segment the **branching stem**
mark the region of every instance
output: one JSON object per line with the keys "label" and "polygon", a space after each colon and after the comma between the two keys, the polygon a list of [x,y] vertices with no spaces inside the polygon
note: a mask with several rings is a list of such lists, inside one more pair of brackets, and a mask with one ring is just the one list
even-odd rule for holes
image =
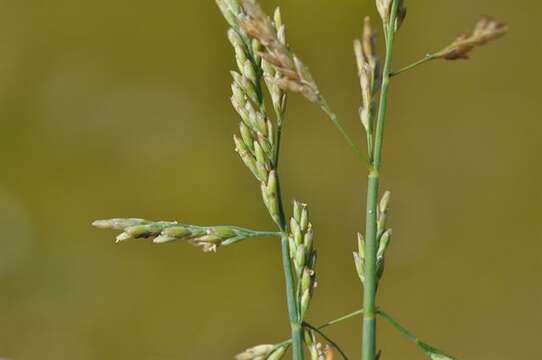
{"label": "branching stem", "polygon": [[[287,299],[287,304],[290,323],[293,347],[293,360],[304,360],[303,337],[303,330],[296,299],[296,293],[293,270],[290,255],[288,236],[288,226],[284,210],[282,194],[280,183],[280,177],[277,169],[277,195],[279,207],[280,229],[282,233],[281,240],[281,247],[282,263],[285,279]],[[275,163],[278,164],[280,154],[278,151],[275,155]],[[277,150],[280,146],[280,135],[277,138]],[[282,118],[281,120],[281,128],[282,126]]]}
{"label": "branching stem", "polygon": [[377,230],[377,209],[380,180],[379,172],[381,163],[383,141],[384,139],[384,126],[388,100],[392,59],[392,52],[395,34],[395,26],[399,2],[398,0],[393,0],[389,21],[386,24],[385,29],[386,37],[386,55],[383,69],[380,101],[376,127],[372,166],[369,173],[368,182],[365,247],[365,262],[364,303],[363,331],[362,344],[362,360],[375,360],[376,352],[376,297],[378,277],[377,272],[377,251],[378,247]]}
{"label": "branching stem", "polygon": [[[317,327],[311,326],[311,327],[314,331],[314,329],[321,330],[347,320],[360,315],[363,314],[363,309],[360,309],[336,319],[327,322]],[[275,344],[275,348],[279,348],[283,346],[288,345],[292,343],[292,339],[288,339],[276,345]],[[309,324],[305,322],[304,325],[311,325]]]}

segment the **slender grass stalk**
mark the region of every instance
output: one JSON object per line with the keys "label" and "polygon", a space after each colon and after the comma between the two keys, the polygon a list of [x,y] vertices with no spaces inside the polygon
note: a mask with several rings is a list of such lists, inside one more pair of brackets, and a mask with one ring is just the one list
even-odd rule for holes
{"label": "slender grass stalk", "polygon": [[413,69],[417,67],[418,66],[430,61],[434,60],[439,57],[438,56],[437,54],[427,54],[426,56],[419,60],[413,63],[402,68],[391,73],[390,76],[396,76],[403,73]]}
{"label": "slender grass stalk", "polygon": [[368,178],[367,203],[366,215],[365,270],[364,292],[363,296],[364,302],[363,332],[362,339],[362,360],[374,360],[376,355],[376,297],[378,277],[377,272],[377,254],[378,250],[377,227],[377,212],[380,177],[380,169],[384,136],[384,125],[388,102],[391,69],[396,20],[399,6],[399,0],[394,0],[391,7],[389,23],[385,23],[386,53],[383,70],[379,110],[376,127],[375,144],[372,163]]}
{"label": "slender grass stalk", "polygon": [[[304,360],[303,339],[303,334],[302,321],[296,295],[296,291],[293,268],[290,255],[290,246],[288,236],[288,226],[284,210],[283,199],[280,183],[280,177],[277,172],[277,191],[279,218],[278,226],[282,234],[281,239],[281,254],[282,264],[286,287],[287,305],[293,344],[292,349],[294,360]],[[284,111],[276,111],[277,121],[277,129],[276,150],[274,154],[274,159],[275,167],[278,172],[278,167],[280,156],[280,148],[282,137],[282,130],[284,123]]]}
{"label": "slender grass stalk", "polygon": [[325,98],[320,94],[319,104],[322,110],[328,117],[332,123],[337,129],[341,135],[350,147],[360,162],[364,166],[369,166],[369,160],[360,149],[350,136],[347,131],[338,118],[335,112],[333,112],[330,106]]}
{"label": "slender grass stalk", "polygon": [[377,311],[380,316],[387,321],[401,334],[409,340],[414,343],[427,355],[434,360],[454,360],[454,357],[424,342],[420,339],[403,325],[396,320],[389,314],[382,309],[378,307]]}
{"label": "slender grass stalk", "polygon": [[294,285],[292,266],[289,255],[290,250],[287,236],[283,236],[281,240],[282,260],[286,286],[288,311],[290,320],[290,324],[292,336],[293,350],[293,359],[304,359],[303,344],[303,330],[299,318]]}

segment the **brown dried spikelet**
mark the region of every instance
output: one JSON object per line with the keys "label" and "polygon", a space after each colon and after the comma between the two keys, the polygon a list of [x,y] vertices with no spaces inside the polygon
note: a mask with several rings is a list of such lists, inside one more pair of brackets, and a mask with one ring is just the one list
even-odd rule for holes
{"label": "brown dried spikelet", "polygon": [[496,20],[490,17],[484,16],[477,23],[472,33],[470,34],[463,34],[456,38],[457,39],[437,55],[438,57],[448,60],[469,59],[469,53],[475,48],[486,44],[501,37],[506,34],[509,28],[505,23]]}

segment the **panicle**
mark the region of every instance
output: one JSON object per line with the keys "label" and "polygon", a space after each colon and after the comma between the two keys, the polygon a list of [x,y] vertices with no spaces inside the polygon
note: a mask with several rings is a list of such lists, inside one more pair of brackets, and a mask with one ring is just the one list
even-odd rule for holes
{"label": "panicle", "polygon": [[453,42],[443,50],[436,54],[435,58],[442,58],[448,60],[468,59],[471,51],[476,48],[484,45],[501,37],[507,33],[509,28],[505,23],[496,20],[490,17],[484,16],[477,23],[471,34],[462,34]]}
{"label": "panicle", "polygon": [[378,90],[381,79],[380,68],[380,62],[376,53],[376,33],[373,29],[371,24],[370,17],[364,19],[362,38],[354,41],[354,51],[357,64],[363,101],[359,112],[361,121],[369,136],[372,132],[373,125],[372,118],[375,111]]}
{"label": "panicle", "polygon": [[120,242],[135,239],[152,239],[154,244],[161,244],[177,240],[185,240],[195,246],[202,248],[204,252],[214,252],[220,246],[229,245],[247,238],[258,236],[258,232],[233,226],[219,226],[203,227],[192,225],[181,224],[177,222],[160,221],[156,222],[140,219],[111,219],[109,220],[98,220],[93,223],[95,227],[112,229],[122,231],[117,237],[115,241]]}
{"label": "panicle", "polygon": [[266,81],[273,83],[282,89],[300,93],[306,97],[310,102],[318,102],[320,99],[318,88],[309,70],[298,57],[291,53],[285,42],[284,33],[284,27],[280,15],[280,11],[275,13],[275,23],[264,13],[259,3],[255,0],[242,0],[241,5],[244,11],[244,16],[242,16],[239,23],[244,32],[250,37],[257,40],[262,46],[262,50],[259,54],[264,61],[273,68],[278,75],[271,78],[266,79]]}

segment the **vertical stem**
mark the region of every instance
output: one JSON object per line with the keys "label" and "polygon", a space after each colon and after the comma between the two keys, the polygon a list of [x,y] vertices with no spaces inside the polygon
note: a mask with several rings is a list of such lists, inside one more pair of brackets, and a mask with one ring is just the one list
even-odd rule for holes
{"label": "vertical stem", "polygon": [[283,234],[281,242],[283,269],[285,277],[287,297],[287,303],[291,329],[293,358],[295,360],[304,360],[303,339],[303,332],[300,320],[299,321],[297,305],[295,295],[295,291],[292,266],[289,255],[289,246],[287,234]]}
{"label": "vertical stem", "polygon": [[377,121],[374,157],[373,167],[379,170],[381,163],[382,148],[384,137],[384,126],[387,109],[391,72],[393,43],[394,43],[395,33],[395,23],[397,15],[398,4],[398,0],[394,0],[392,7],[389,24],[386,30],[387,34],[386,43],[386,56],[383,71],[379,109]]}
{"label": "vertical stem", "polygon": [[377,230],[377,208],[380,179],[379,173],[381,162],[382,150],[384,131],[384,122],[387,108],[392,58],[392,53],[395,31],[395,25],[399,1],[393,0],[389,21],[385,26],[386,40],[386,54],[383,71],[379,110],[377,121],[372,166],[368,178],[367,210],[366,219],[365,264],[364,301],[363,333],[362,344],[362,360],[374,360],[376,353],[376,297],[378,277],[377,272],[377,251],[378,247]]}
{"label": "vertical stem", "polygon": [[[299,315],[299,310],[297,305],[295,284],[294,283],[294,275],[290,255],[288,236],[288,226],[284,210],[281,187],[280,184],[280,177],[277,168],[277,194],[279,205],[280,230],[282,234],[281,239],[282,265],[285,278],[288,311],[291,330],[293,360],[304,360],[303,335],[302,320]],[[279,154],[277,151],[276,158],[276,162],[278,163]],[[277,142],[277,147],[279,146],[279,142]]]}
{"label": "vertical stem", "polygon": [[377,278],[376,263],[377,245],[377,208],[379,185],[379,175],[377,170],[372,170],[369,175],[368,180],[368,188],[366,218],[365,264],[364,299],[363,333],[362,344],[362,360],[374,360],[376,352],[376,292]]}

